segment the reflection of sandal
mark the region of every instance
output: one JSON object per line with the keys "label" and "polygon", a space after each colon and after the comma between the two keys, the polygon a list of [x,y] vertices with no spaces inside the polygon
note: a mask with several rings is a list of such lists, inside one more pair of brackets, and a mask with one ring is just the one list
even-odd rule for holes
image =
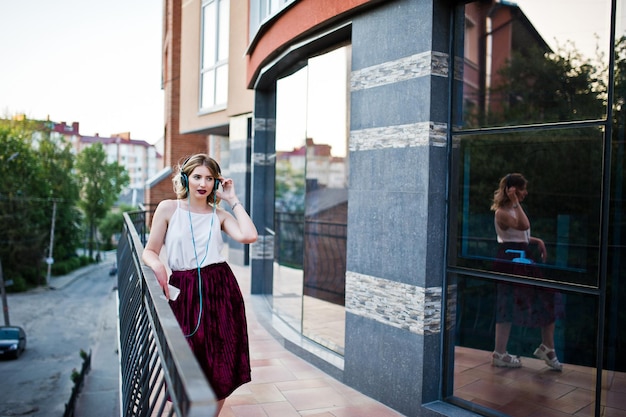
{"label": "reflection of sandal", "polygon": [[558,371],[562,371],[562,365],[559,361],[554,350],[555,349],[550,349],[543,344],[542,344],[534,351],[534,355],[540,359],[544,360],[546,364],[554,370]]}
{"label": "reflection of sandal", "polygon": [[518,356],[513,356],[506,352],[502,354],[494,351],[492,355],[492,365],[499,367],[518,368],[522,366],[521,362]]}

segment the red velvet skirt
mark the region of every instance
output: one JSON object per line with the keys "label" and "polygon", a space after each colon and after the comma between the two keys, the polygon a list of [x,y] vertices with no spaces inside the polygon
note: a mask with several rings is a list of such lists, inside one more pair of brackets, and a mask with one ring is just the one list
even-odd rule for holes
{"label": "red velvet skirt", "polygon": [[200,270],[201,280],[201,297],[198,288],[199,281],[197,269],[171,272],[170,283],[181,290],[178,300],[169,303],[188,342],[215,393],[218,400],[224,399],[240,386],[251,380],[248,338],[244,301],[239,286],[231,269],[226,262],[206,266]]}
{"label": "red velvet skirt", "polygon": [[[497,304],[496,319],[497,323],[510,322],[518,326],[531,327],[544,327],[564,317],[564,310],[562,296],[557,290],[538,287],[530,284],[524,284],[500,282],[497,285]],[[533,278],[541,278],[542,274],[540,269],[528,255],[528,245],[524,243],[514,243],[510,242],[501,244],[497,256],[498,260],[493,264],[496,271]],[[506,249],[520,250],[525,252],[525,258],[530,259],[531,263],[524,263],[514,262],[513,259],[521,255],[514,253],[506,253]]]}

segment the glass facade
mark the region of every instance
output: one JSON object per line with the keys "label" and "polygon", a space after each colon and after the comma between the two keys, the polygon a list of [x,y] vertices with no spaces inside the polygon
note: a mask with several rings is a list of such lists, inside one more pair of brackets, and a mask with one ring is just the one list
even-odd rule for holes
{"label": "glass facade", "polygon": [[347,99],[348,95],[349,47],[342,47],[307,60],[303,66],[293,69],[291,73],[277,80],[276,89],[276,161],[274,234],[275,238],[274,273],[271,301],[274,312],[293,328],[308,338],[340,354],[344,352],[346,247],[348,167],[347,140],[348,136]]}
{"label": "glass facade", "polygon": [[589,2],[519,0],[514,2],[471,2],[460,6],[454,34],[459,56],[453,98],[450,180],[450,220],[447,263],[448,297],[444,399],[484,415],[533,416],[626,416],[626,402],[623,395],[626,384],[626,365],[621,348],[626,340],[619,331],[626,323],[626,305],[619,302],[626,292],[623,263],[626,258],[623,211],[624,175],[624,69],[626,65],[623,1],[602,0]]}

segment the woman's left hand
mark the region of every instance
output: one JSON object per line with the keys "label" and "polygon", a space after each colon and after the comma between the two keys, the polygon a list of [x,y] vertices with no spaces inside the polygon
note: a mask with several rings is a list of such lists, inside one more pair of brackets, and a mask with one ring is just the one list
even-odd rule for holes
{"label": "woman's left hand", "polygon": [[529,244],[533,245],[537,245],[537,247],[539,251],[539,255],[542,263],[546,263],[545,262],[547,258],[547,252],[546,247],[543,240],[539,238],[531,236],[529,242]]}
{"label": "woman's left hand", "polygon": [[217,195],[220,199],[224,200],[230,203],[234,199],[236,199],[235,187],[232,178],[220,178],[221,186],[218,190]]}

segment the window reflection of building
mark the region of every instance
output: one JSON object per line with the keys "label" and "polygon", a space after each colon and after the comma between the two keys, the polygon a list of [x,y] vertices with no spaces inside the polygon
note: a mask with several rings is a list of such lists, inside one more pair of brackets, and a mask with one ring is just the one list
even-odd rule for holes
{"label": "window reflection of building", "polygon": [[[309,65],[278,81],[277,108],[276,192],[274,225],[275,243],[274,286],[271,301],[274,309],[283,319],[312,340],[339,353],[343,353],[345,321],[344,317],[345,291],[347,216],[347,157],[343,156],[347,147],[345,115],[328,114],[335,107],[328,104],[345,102],[347,93],[346,80],[346,47],[309,59]],[[317,132],[321,137],[307,137],[301,132]]]}
{"label": "window reflection of building", "polygon": [[[597,336],[607,331],[606,341],[618,338],[619,307],[613,306],[612,326],[599,325],[604,295],[616,291],[615,280],[607,287],[602,282],[602,247],[606,242],[600,233],[603,216],[602,177],[607,174],[602,155],[611,144],[609,133],[616,128],[607,114],[606,92],[611,88],[608,76],[608,55],[596,56],[593,49],[575,49],[595,38],[596,24],[609,16],[610,2],[601,0],[591,8],[581,8],[570,2],[546,1],[540,9],[528,1],[514,2],[472,2],[465,6],[463,77],[459,84],[455,132],[452,185],[453,190],[452,221],[448,277],[449,292],[455,302],[449,306],[451,354],[449,360],[454,366],[448,377],[450,401],[486,415],[497,413],[517,417],[532,415],[602,415],[623,413],[624,405],[612,400],[617,388],[614,381],[603,383],[601,391],[594,379],[583,377],[575,387],[570,384],[579,376],[600,374],[624,381],[626,368],[617,354],[601,362]],[[491,365],[491,353],[494,349],[496,286],[503,282],[513,282],[563,294],[565,318],[556,323],[555,345],[559,359],[566,364],[562,376],[546,370],[546,364],[532,355],[539,342],[540,330],[532,327],[512,327],[507,350],[512,354],[521,356],[523,368],[503,371]],[[493,269],[495,238],[493,216],[488,206],[500,178],[509,172],[522,172],[530,181],[529,199],[522,204],[531,218],[532,234],[545,239],[549,259],[538,264],[543,274],[542,279],[535,279],[522,273],[502,274]],[[598,51],[610,52],[606,28],[600,27]],[[565,19],[544,19],[536,8],[548,16],[556,7]],[[524,378],[540,379],[547,385],[523,384]],[[495,384],[486,379],[483,371],[499,378]],[[616,353],[611,342],[607,342],[606,351]],[[547,390],[563,392],[553,397]],[[559,33],[556,41],[547,35]],[[620,274],[615,269],[607,275]]]}
{"label": "window reflection of building", "polygon": [[468,122],[473,123],[481,123],[474,119],[482,115],[486,116],[493,112],[497,113],[501,112],[507,101],[512,98],[505,95],[494,93],[502,83],[502,70],[509,61],[514,53],[523,53],[536,47],[541,51],[548,52],[550,48],[518,5],[514,3],[506,2],[498,3],[474,2],[467,5],[465,9],[465,27],[464,86],[463,90]]}

